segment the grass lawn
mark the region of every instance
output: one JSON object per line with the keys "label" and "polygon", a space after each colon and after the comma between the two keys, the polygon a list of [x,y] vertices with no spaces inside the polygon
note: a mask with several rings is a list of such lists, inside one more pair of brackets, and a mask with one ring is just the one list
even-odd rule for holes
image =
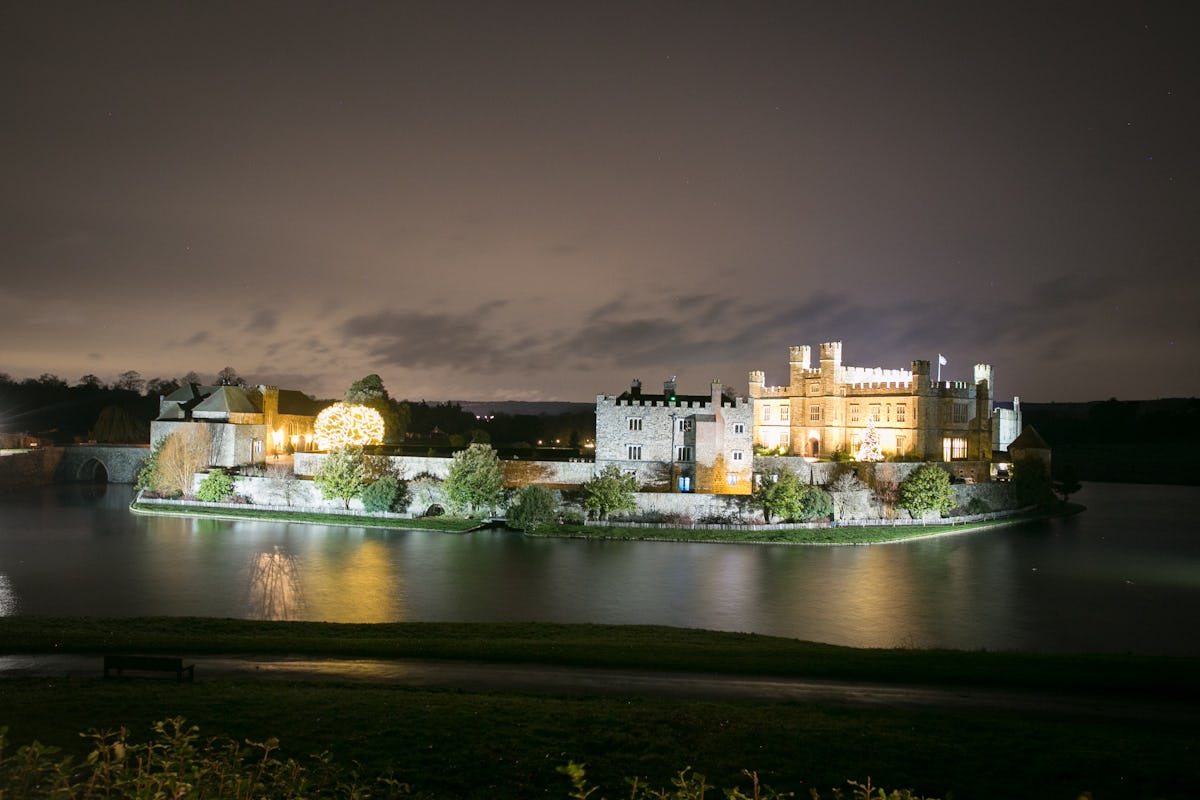
{"label": "grass lawn", "polygon": [[[554,769],[570,760],[587,763],[589,778],[609,799],[628,795],[623,778],[636,775],[664,787],[678,771],[691,766],[719,787],[746,786],[741,769],[755,770],[766,783],[801,797],[858,779],[938,797],[1076,798],[1085,790],[1100,798],[1183,797],[1193,790],[1200,729],[1177,720],[1078,718],[1065,712],[863,706],[757,701],[720,701],[634,696],[566,697],[403,688],[380,685],[210,679],[191,684],[159,679],[19,678],[0,680],[0,723],[18,745],[36,739],[81,754],[87,743],[77,735],[90,728],[127,726],[143,741],[153,721],[181,714],[207,734],[259,741],[279,736],[284,755],[299,759],[328,749],[337,763],[371,773],[392,768],[415,788],[440,797],[567,797],[569,785]],[[859,650],[768,637],[644,626],[415,624],[345,625],[177,618],[105,620],[0,617],[0,652],[303,653],[326,656],[414,656],[811,677],[902,683],[956,684],[1175,700],[1180,707],[1199,707],[1194,682],[1198,659],[1070,656],[947,651]]]}
{"label": "grass lawn", "polygon": [[347,514],[265,510],[248,505],[245,509],[207,506],[202,504],[192,505],[166,505],[135,501],[129,508],[137,513],[233,519],[273,520],[319,524],[400,529],[427,529],[457,532],[467,531],[480,526],[480,520],[448,516],[399,519]]}

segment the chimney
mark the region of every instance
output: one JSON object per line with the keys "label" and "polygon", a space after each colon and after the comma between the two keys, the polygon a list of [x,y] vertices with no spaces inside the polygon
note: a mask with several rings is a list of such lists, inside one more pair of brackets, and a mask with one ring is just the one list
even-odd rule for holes
{"label": "chimney", "polygon": [[673,375],[664,382],[664,397],[669,401],[673,401],[676,396],[676,376]]}

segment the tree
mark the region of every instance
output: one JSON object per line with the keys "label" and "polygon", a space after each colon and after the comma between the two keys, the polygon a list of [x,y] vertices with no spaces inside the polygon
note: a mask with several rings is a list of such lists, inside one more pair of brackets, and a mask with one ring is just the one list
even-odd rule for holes
{"label": "tree", "polygon": [[234,480],[224,469],[218,468],[209,472],[198,487],[196,495],[197,499],[206,502],[224,502],[232,498],[234,494]]}
{"label": "tree", "polygon": [[291,506],[303,487],[292,469],[288,465],[276,463],[268,467],[266,471],[268,494],[273,497],[282,501],[284,505]]}
{"label": "tree", "polygon": [[1078,492],[1082,488],[1073,465],[1064,464],[1059,471],[1059,479],[1053,482],[1054,489],[1061,497],[1063,504],[1067,503],[1071,494]]}
{"label": "tree", "polygon": [[531,533],[540,527],[553,523],[559,513],[559,503],[554,492],[542,486],[533,484],[522,487],[516,494],[515,502],[510,506],[506,518],[507,527]]}
{"label": "tree", "polygon": [[350,501],[361,494],[367,484],[366,471],[363,462],[362,447],[342,447],[331,451],[321,464],[314,476],[314,482],[321,491],[324,499],[341,499],[348,510]]}
{"label": "tree", "polygon": [[156,377],[146,381],[145,390],[146,395],[152,397],[169,395],[180,387],[179,382],[174,379],[165,379],[160,377]]}
{"label": "tree", "polygon": [[118,443],[123,444],[144,443],[149,437],[149,426],[126,408],[121,406],[109,406],[102,409],[89,435],[90,440],[102,443]]}
{"label": "tree", "polygon": [[208,430],[203,425],[186,425],[159,441],[152,450],[147,464],[139,474],[139,488],[146,488],[158,494],[168,496],[179,496],[190,493],[194,474],[210,465],[211,458],[211,439]]}
{"label": "tree", "polygon": [[104,386],[100,379],[95,375],[90,373],[82,376],[76,385],[80,387],[93,390],[103,389]]}
{"label": "tree", "polygon": [[946,471],[932,464],[925,464],[915,470],[899,484],[899,505],[918,516],[927,511],[934,510],[941,512],[950,510],[954,505],[953,494],[950,483],[950,476]]}
{"label": "tree", "polygon": [[140,394],[145,386],[145,382],[137,371],[133,370],[129,370],[121,373],[113,384],[113,388],[119,390],[128,391]]}
{"label": "tree", "polygon": [[634,494],[639,486],[634,475],[622,472],[615,464],[610,464],[581,486],[584,496],[584,507],[601,519],[606,519],[610,514],[622,512],[631,512],[637,509]]}
{"label": "tree", "polygon": [[498,504],[503,484],[503,470],[495,450],[488,445],[476,443],[454,453],[449,472],[444,485],[449,502],[455,510],[464,512],[469,515],[482,508],[491,508]]}
{"label": "tree", "polygon": [[750,506],[763,509],[765,519],[769,522],[773,516],[786,521],[807,521],[829,515],[832,511],[832,498],[823,488],[803,483],[792,470],[780,469],[763,475],[750,500]]}
{"label": "tree", "polygon": [[880,437],[876,425],[874,415],[867,416],[867,427],[858,451],[856,460],[862,462],[876,462],[884,460],[880,444]]}
{"label": "tree", "polygon": [[1014,493],[1020,506],[1036,506],[1040,508],[1046,508],[1054,502],[1054,493],[1046,462],[1035,456],[1027,456],[1013,462],[1013,485]]}
{"label": "tree", "polygon": [[223,386],[239,386],[244,387],[248,384],[245,379],[239,376],[237,372],[230,366],[226,366],[217,374],[217,384]]}
{"label": "tree", "polygon": [[400,442],[404,437],[405,430],[395,402],[391,399],[379,374],[370,374],[354,382],[347,390],[343,399],[345,403],[355,405],[364,405],[378,411],[384,423],[383,441],[389,443]]}

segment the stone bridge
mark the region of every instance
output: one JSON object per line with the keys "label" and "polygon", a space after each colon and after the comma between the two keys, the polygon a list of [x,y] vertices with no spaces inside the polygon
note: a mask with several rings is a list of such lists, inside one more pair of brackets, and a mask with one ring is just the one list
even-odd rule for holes
{"label": "stone bridge", "polygon": [[62,455],[54,474],[54,481],[72,481],[126,483],[135,483],[142,463],[149,453],[149,445],[117,445],[82,444],[62,447]]}

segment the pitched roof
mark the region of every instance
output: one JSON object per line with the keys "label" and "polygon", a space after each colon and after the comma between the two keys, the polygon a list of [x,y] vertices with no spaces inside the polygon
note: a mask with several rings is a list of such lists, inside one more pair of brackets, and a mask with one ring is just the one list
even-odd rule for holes
{"label": "pitched roof", "polygon": [[193,409],[193,413],[261,413],[261,409],[255,405],[248,395],[246,390],[237,386],[220,386],[214,388],[214,391]]}
{"label": "pitched roof", "polygon": [[309,416],[316,416],[324,406],[298,390],[284,390],[279,390],[278,413],[290,415]]}
{"label": "pitched roof", "polygon": [[1047,450],[1051,449],[1050,447],[1032,425],[1026,425],[1019,436],[1009,444],[1009,451],[1016,449],[1042,449]]}

